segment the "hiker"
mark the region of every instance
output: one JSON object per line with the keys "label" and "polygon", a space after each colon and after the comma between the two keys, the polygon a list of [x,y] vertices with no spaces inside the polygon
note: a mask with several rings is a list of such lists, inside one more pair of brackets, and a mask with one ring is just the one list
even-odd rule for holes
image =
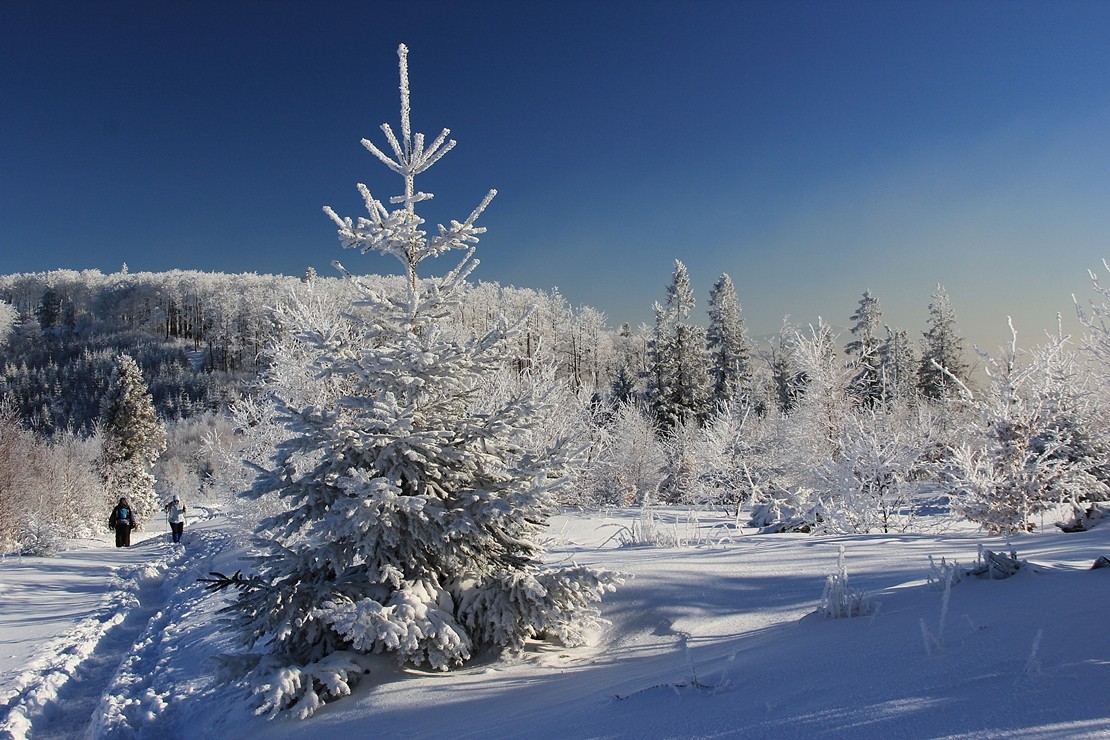
{"label": "hiker", "polygon": [[171,501],[164,507],[167,514],[167,520],[171,529],[173,543],[179,543],[182,537],[185,521],[186,507],[177,495],[174,495]]}
{"label": "hiker", "polygon": [[115,541],[116,547],[130,547],[131,530],[135,528],[136,524],[133,511],[126,498],[122,496],[110,516],[108,522],[109,527],[115,529]]}

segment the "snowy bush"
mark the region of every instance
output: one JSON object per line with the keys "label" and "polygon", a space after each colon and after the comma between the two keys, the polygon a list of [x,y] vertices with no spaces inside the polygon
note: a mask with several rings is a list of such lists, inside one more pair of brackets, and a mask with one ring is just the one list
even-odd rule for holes
{"label": "snowy bush", "polygon": [[13,332],[18,321],[18,311],[9,303],[0,300],[0,345],[5,344],[10,336]]}
{"label": "snowy bush", "polygon": [[804,489],[771,488],[753,502],[747,526],[759,528],[762,533],[803,532],[813,532],[821,518],[811,491]]}
{"label": "snowy bush", "polygon": [[[598,429],[595,444],[585,471],[585,477],[582,484],[587,490],[582,503],[599,506],[618,506],[641,505],[655,500],[666,463],[665,453],[656,433],[655,426],[637,403],[625,403],[619,405],[609,421]],[[571,495],[569,491],[562,496]]]}
{"label": "snowy bush", "polygon": [[[1083,339],[1083,349],[1102,366],[1104,372],[1110,371],[1110,288],[1102,284],[1094,271],[1088,271],[1094,291],[1102,301],[1091,300],[1086,309],[1073,297],[1080,322],[1087,331]],[[1110,263],[1103,259],[1103,266],[1110,273]]]}
{"label": "snowy bush", "polygon": [[759,497],[773,478],[772,461],[768,459],[773,446],[773,432],[770,428],[774,422],[760,417],[748,402],[738,402],[719,406],[702,429],[700,438],[692,453],[697,474],[695,496],[689,503],[723,507],[731,510],[738,516],[743,506]]}
{"label": "snowy bush", "polygon": [[615,540],[619,547],[656,547],[671,548],[683,546],[697,540],[698,523],[695,516],[688,517],[685,522],[687,534],[692,536],[683,537],[676,522],[668,526],[657,522],[655,513],[652,509],[645,507],[640,512],[636,519],[629,524],[617,524],[605,525],[616,530],[602,545]]}
{"label": "snowy bush", "polygon": [[839,455],[820,462],[815,466],[821,485],[819,496],[824,531],[836,533],[905,532],[914,526],[920,508],[932,500],[923,491],[922,480],[926,474],[925,456],[936,436],[936,430],[930,407],[926,405],[914,407],[899,403],[855,409],[846,415],[838,445]]}
{"label": "snowy bush", "polygon": [[832,329],[822,320],[807,332],[784,326],[785,345],[797,374],[796,385],[792,392],[792,407],[776,430],[775,473],[772,481],[754,502],[750,525],[760,527],[766,531],[812,531],[822,519],[822,503],[819,496],[823,482],[818,467],[831,465],[842,459],[840,443],[844,427],[852,406],[849,391],[852,369],[838,353]]}
{"label": "snowy bush", "polygon": [[55,556],[63,547],[64,539],[62,533],[48,521],[41,518],[35,517],[24,523],[19,534],[19,550],[21,555],[38,556]]}
{"label": "snowy bush", "polygon": [[966,441],[954,446],[943,483],[954,497],[959,511],[991,532],[1007,534],[1033,528],[1033,516],[1066,501],[1077,501],[1107,490],[1106,482],[1099,476],[1105,464],[1104,432],[1093,421],[1096,417],[1076,377],[1077,369],[1073,355],[1066,351],[1067,336],[1052,336],[1047,344],[1030,353],[1025,365],[1019,365],[1015,331],[1011,326],[1012,343],[999,359],[981,352],[990,385],[976,394],[965,388],[966,399],[979,415],[975,426],[967,430]]}
{"label": "snowy bush", "polygon": [[1086,531],[1096,526],[1105,518],[1110,517],[1110,502],[1097,502],[1084,506],[1076,504],[1071,505],[1071,517],[1066,521],[1058,521],[1055,525],[1065,532],[1077,532]]}
{"label": "snowy bush", "polygon": [[938,588],[945,588],[948,583],[954,584],[960,582],[965,571],[961,567],[957,561],[948,562],[943,556],[938,564],[932,556],[929,557],[930,567],[930,572],[927,578],[927,582],[931,587]]}
{"label": "snowy bush", "polygon": [[72,434],[59,434],[49,441],[21,427],[11,406],[2,406],[0,410],[0,552],[17,551],[34,554],[54,554],[66,538],[94,536],[102,531],[110,509],[105,507],[95,460],[99,450],[98,442]]}

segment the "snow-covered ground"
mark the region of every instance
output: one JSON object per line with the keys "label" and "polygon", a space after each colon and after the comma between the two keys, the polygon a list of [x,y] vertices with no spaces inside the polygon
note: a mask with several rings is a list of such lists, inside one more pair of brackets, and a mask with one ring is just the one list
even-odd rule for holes
{"label": "snow-covered ground", "polygon": [[[0,737],[69,738],[331,737],[490,738],[816,737],[1110,737],[1110,635],[1104,621],[1110,610],[1110,568],[1090,570],[1097,556],[1110,554],[1110,522],[1085,533],[1035,533],[1003,541],[978,534],[815,536],[749,534],[703,514],[700,523],[674,511],[656,518],[660,530],[694,543],[678,547],[619,547],[617,541],[636,525],[637,511],[557,516],[550,529],[550,557],[626,572],[631,577],[603,606],[611,625],[591,647],[568,649],[542,644],[508,660],[480,660],[450,674],[396,668],[386,659],[348,696],[305,721],[253,717],[239,692],[216,682],[210,658],[230,648],[216,621],[222,597],[207,595],[195,580],[212,570],[235,571],[242,553],[233,520],[213,509],[189,524],[184,546],[172,546],[165,531],[137,536],[133,548],[118,550],[106,542],[82,541],[58,558],[7,557],[0,565]],[[1012,548],[1029,564],[1010,579],[993,581],[966,576],[946,594],[942,584],[930,583],[930,558],[973,566],[980,545],[999,552]],[[819,612],[826,577],[836,571],[839,546],[844,546],[850,589],[863,591],[876,609],[870,616],[827,620]]]}

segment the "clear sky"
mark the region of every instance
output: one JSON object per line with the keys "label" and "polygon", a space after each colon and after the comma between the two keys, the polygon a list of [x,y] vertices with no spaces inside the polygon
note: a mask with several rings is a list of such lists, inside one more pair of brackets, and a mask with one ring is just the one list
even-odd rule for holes
{"label": "clear sky", "polygon": [[1056,311],[1072,317],[1071,293],[1089,297],[1087,272],[1110,255],[1110,2],[960,2],[628,1],[385,2],[0,0],[0,273],[73,268],[278,272],[300,276],[309,264],[325,275],[337,257],[356,273],[391,270],[386,259],[342,251],[321,205],[360,215],[359,180],[381,197],[398,193],[399,181],[358,144],[364,136],[384,145],[381,122],[398,123],[396,46],[409,45],[414,129],[432,136],[448,126],[459,146],[416,184],[437,197],[424,212],[431,223],[465,217],[491,186],[500,192],[481,221],[490,229],[480,246],[477,278],[545,290],[556,286],[572,302],[602,309],[612,324],[650,322],[678,257],[688,265],[702,312],[713,281],[730,273],[754,334],[775,332],[786,314],[804,325],[819,316],[845,327],[864,289],[878,296],[886,322],[919,337],[936,283],[947,287],[965,337],[993,351],[1007,336],[1006,315],[1030,341],[1054,325]]}

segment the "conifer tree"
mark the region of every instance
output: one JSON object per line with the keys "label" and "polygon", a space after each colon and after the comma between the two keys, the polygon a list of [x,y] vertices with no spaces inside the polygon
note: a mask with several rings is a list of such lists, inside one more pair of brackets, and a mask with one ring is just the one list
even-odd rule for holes
{"label": "conifer tree", "polygon": [[798,397],[803,392],[806,379],[804,371],[797,366],[795,355],[797,328],[789,323],[788,317],[784,317],[784,322],[770,348],[770,353],[767,359],[770,375],[771,395],[781,413],[789,413],[795,408]]}
{"label": "conifer tree", "polygon": [[918,362],[905,329],[893,329],[885,327],[886,335],[879,347],[879,354],[882,394],[884,401],[904,399],[911,397],[915,393]]}
{"label": "conifer tree", "polygon": [[609,402],[612,407],[616,408],[624,404],[633,403],[636,397],[636,380],[629,372],[625,365],[621,365],[613,379],[610,387]]}
{"label": "conifer tree", "polygon": [[918,376],[918,388],[925,397],[937,400],[959,393],[959,385],[953,378],[961,383],[967,380],[968,367],[963,361],[963,340],[957,333],[955,314],[945,289],[939,284],[932,296],[933,300],[929,307],[929,329],[924,334]]}
{"label": "conifer tree", "polygon": [[[238,586],[240,596],[231,609],[248,654],[226,662],[244,671],[260,711],[308,716],[326,700],[343,695],[371,664],[363,656],[388,652],[399,662],[444,670],[460,665],[481,651],[518,650],[530,639],[555,639],[571,646],[583,642],[599,622],[598,601],[617,582],[614,576],[575,566],[545,567],[540,539],[555,502],[555,491],[577,447],[569,434],[551,435],[545,425],[565,398],[538,372],[514,383],[504,382],[514,333],[528,315],[511,325],[503,320],[482,335],[463,333],[446,322],[473,267],[473,246],[485,229],[474,224],[495,194],[492,190],[464,222],[453,221],[428,239],[414,205],[431,197],[415,189],[413,180],[454,146],[446,129],[430,143],[410,130],[407,48],[400,46],[401,132],[383,124],[391,155],[364,139],[364,147],[404,180],[404,193],[390,200],[399,207],[391,211],[359,184],[369,216],[353,220],[325,209],[338,226],[342,246],[396,257],[405,269],[404,288],[397,294],[364,289],[349,313],[353,337],[292,315],[286,323],[315,354],[308,368],[338,393],[328,406],[297,404],[295,395],[273,387],[276,403],[292,434],[278,449],[271,474],[256,483],[256,494],[277,493],[289,509],[260,523],[256,575],[221,580],[214,585]],[[416,269],[423,260],[460,248],[469,250],[456,268],[440,279],[420,280]]]}
{"label": "conifer tree", "polygon": [[166,429],[156,415],[152,397],[138,365],[130,355],[121,354],[114,369],[103,405],[101,421],[102,450],[100,464],[108,499],[113,504],[121,497],[127,497],[134,511],[137,525],[141,526],[160,510],[152,468],[166,448]]}
{"label": "conifer tree", "polygon": [[866,406],[873,406],[882,398],[881,360],[879,353],[881,341],[878,335],[882,313],[877,299],[867,289],[859,302],[857,310],[850,318],[854,323],[850,330],[855,338],[846,345],[846,352],[854,358],[856,373],[852,379],[851,392],[857,403]]}
{"label": "conifer tree", "polygon": [[687,269],[681,261],[676,260],[672,282],[667,289],[667,299],[664,305],[655,304],[656,320],[651,340],[649,400],[662,429],[666,431],[689,420],[701,420],[707,412],[709,391],[708,360],[706,356],[706,331],[701,327],[688,322],[695,303]]}
{"label": "conifer tree", "polygon": [[728,274],[723,274],[714,285],[709,298],[707,340],[711,366],[711,402],[718,407],[729,404],[750,392],[751,371],[750,362],[750,350],[745,326],[734,286]]}

